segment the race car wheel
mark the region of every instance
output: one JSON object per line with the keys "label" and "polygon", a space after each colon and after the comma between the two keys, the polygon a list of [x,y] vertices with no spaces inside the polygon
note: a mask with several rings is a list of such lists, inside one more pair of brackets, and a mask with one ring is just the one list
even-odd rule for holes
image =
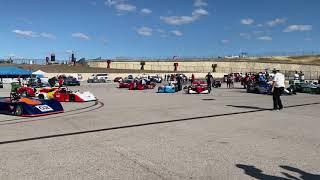
{"label": "race car wheel", "polygon": [[44,100],[45,98],[43,94],[40,94],[38,97],[39,99]]}
{"label": "race car wheel", "polygon": [[69,98],[69,102],[75,102],[75,96],[74,95],[70,95]]}
{"label": "race car wheel", "polygon": [[27,91],[23,91],[21,94],[22,97],[28,97],[28,95],[29,95]]}
{"label": "race car wheel", "polygon": [[15,109],[14,114],[16,116],[22,116],[23,110],[22,106],[21,105],[17,105]]}

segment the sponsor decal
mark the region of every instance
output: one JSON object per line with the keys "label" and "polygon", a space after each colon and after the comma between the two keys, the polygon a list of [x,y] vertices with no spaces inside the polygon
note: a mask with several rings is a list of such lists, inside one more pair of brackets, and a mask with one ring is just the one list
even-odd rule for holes
{"label": "sponsor decal", "polygon": [[46,112],[53,111],[53,110],[50,106],[46,105],[37,105],[39,106],[34,106],[42,112]]}

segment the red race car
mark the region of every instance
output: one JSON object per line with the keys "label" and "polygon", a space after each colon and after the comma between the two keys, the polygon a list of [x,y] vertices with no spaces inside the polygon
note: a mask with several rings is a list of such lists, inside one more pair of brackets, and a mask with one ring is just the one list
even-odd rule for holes
{"label": "red race car", "polygon": [[150,82],[145,83],[147,84],[143,84],[140,82],[133,82],[135,83],[131,83],[129,89],[130,90],[141,90],[150,89],[154,89],[156,87],[156,83]]}
{"label": "red race car", "polygon": [[189,86],[185,86],[184,89],[185,93],[190,94],[208,94],[209,92],[209,90],[206,82],[204,81],[196,80],[192,83],[193,84]]}
{"label": "red race car", "polygon": [[207,85],[194,85],[190,86],[186,86],[184,89],[185,93],[190,94],[207,94],[209,93],[209,89],[208,89]]}
{"label": "red race car", "polygon": [[43,92],[38,95],[39,98],[42,99],[55,99],[59,101],[60,102],[84,102],[95,101],[97,100],[95,96],[92,93],[88,92],[73,92],[70,90],[64,87],[63,87],[59,89],[52,89],[47,92]]}
{"label": "red race car", "polygon": [[37,91],[33,88],[29,87],[19,87],[21,88],[17,88],[16,92],[19,94],[20,94],[24,97],[35,97],[35,92]]}
{"label": "red race car", "polygon": [[119,88],[130,88],[131,84],[133,84],[133,81],[131,80],[124,80],[120,82],[119,83]]}

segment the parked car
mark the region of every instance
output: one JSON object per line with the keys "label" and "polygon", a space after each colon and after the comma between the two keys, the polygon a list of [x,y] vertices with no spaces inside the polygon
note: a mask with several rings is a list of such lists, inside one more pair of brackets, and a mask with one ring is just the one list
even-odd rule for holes
{"label": "parked car", "polygon": [[63,85],[68,86],[80,86],[80,80],[79,82],[76,78],[70,77],[68,77],[64,79]]}
{"label": "parked car", "polygon": [[102,83],[111,82],[111,80],[109,78],[108,74],[93,74],[92,76],[88,78],[87,82],[90,83]]}

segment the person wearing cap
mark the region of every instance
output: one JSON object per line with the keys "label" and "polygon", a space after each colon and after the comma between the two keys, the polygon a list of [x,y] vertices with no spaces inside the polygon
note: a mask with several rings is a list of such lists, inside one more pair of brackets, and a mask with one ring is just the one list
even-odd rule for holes
{"label": "person wearing cap", "polygon": [[281,110],[283,109],[283,105],[280,97],[284,91],[285,85],[285,78],[283,74],[279,72],[279,70],[274,69],[273,72],[274,74],[272,87],[273,99],[273,110]]}

